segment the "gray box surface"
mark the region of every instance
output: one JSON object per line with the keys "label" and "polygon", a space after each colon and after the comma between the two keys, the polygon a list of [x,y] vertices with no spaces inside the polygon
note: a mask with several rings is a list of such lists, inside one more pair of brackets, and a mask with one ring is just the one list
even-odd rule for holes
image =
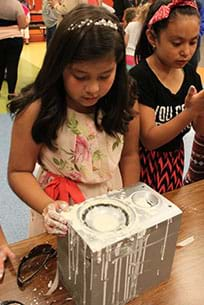
{"label": "gray box surface", "polygon": [[64,285],[78,305],[124,305],[149,288],[155,286],[169,278],[173,260],[181,217],[181,210],[168,200],[143,183],[138,183],[136,186],[109,193],[105,195],[89,199],[79,205],[71,206],[66,216],[68,220],[69,232],[66,238],[58,238],[58,266],[60,277]]}

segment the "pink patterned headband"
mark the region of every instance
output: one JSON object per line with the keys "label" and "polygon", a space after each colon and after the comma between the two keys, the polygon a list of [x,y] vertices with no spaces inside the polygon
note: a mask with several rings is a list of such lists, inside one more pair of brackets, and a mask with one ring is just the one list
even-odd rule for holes
{"label": "pink patterned headband", "polygon": [[172,0],[169,4],[165,5],[161,5],[159,9],[157,10],[148,23],[148,28],[151,28],[151,26],[159,21],[160,21],[169,17],[170,11],[171,13],[172,8],[180,6],[188,6],[192,7],[198,10],[196,2],[192,0]]}

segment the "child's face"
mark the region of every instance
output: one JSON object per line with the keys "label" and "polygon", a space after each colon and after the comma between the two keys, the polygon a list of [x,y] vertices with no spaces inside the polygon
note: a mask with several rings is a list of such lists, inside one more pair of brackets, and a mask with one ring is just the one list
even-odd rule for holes
{"label": "child's face", "polygon": [[180,68],[184,67],[191,58],[196,50],[199,32],[200,27],[199,18],[195,15],[190,16],[186,15],[182,15],[178,14],[175,18],[170,21],[167,28],[161,31],[159,37],[155,39],[154,43],[156,47],[154,54],[159,60],[159,62],[166,66],[170,68]]}
{"label": "child's face", "polygon": [[115,77],[117,65],[114,56],[108,56],[101,59],[86,61],[77,62],[67,66],[63,73],[64,84],[67,94],[69,107],[70,107],[80,112],[87,112],[97,103],[99,99],[107,94],[111,87],[114,81]]}

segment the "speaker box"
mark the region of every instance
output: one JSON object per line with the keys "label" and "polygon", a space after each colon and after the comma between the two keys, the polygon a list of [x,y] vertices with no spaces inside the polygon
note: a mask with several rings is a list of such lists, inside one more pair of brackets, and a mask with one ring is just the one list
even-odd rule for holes
{"label": "speaker box", "polygon": [[138,183],[136,186],[124,189],[86,200],[82,204],[71,206],[66,214],[69,229],[67,237],[58,238],[58,267],[61,281],[73,298],[77,305],[123,305],[133,299],[146,290],[168,279],[170,275],[182,213],[180,209],[164,197],[143,183]]}

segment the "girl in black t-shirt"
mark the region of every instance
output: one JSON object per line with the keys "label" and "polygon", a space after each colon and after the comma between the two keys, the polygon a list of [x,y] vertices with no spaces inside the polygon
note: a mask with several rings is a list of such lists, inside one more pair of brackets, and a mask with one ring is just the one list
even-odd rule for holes
{"label": "girl in black t-shirt", "polygon": [[199,34],[200,24],[200,18],[195,1],[187,0],[158,0],[151,6],[142,30],[141,36],[136,49],[136,55],[140,56],[141,62],[130,70],[130,74],[137,80],[138,86],[138,95],[140,106],[141,129],[140,140],[141,181],[146,183],[156,190],[161,193],[173,190],[182,186],[182,181],[184,161],[184,155],[183,138],[184,134],[190,130],[191,125],[202,134],[204,134],[204,122],[202,124],[204,112],[204,92],[202,88],[200,77],[188,63],[196,49]]}

